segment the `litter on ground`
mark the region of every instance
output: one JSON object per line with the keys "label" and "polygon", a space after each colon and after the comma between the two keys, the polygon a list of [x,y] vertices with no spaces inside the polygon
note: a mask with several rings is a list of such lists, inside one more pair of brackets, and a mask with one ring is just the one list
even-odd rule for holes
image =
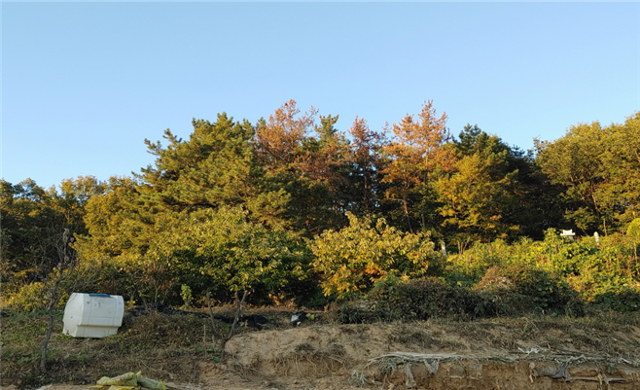
{"label": "litter on ground", "polygon": [[136,390],[142,387],[147,389],[156,390],[168,390],[164,382],[144,377],[140,371],[136,373],[130,372],[111,378],[105,376],[98,380],[96,385],[89,387],[91,388],[101,390]]}

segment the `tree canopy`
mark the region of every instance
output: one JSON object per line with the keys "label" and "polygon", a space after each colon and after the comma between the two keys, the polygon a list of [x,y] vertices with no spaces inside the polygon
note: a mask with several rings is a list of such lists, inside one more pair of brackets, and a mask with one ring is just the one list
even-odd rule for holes
{"label": "tree canopy", "polygon": [[[637,258],[640,181],[640,112],[630,116],[623,124],[577,124],[555,141],[536,140],[534,150],[524,152],[476,125],[466,125],[455,138],[447,126],[447,113],[437,113],[432,100],[424,103],[418,115],[407,115],[384,129],[370,129],[365,119],[357,117],[346,131],[340,131],[339,115],[321,115],[313,106],[303,113],[292,99],[255,124],[235,120],[221,112],[213,122],[204,119],[192,120],[193,131],[185,141],[166,129],[162,141],[144,141],[155,161],[131,177],[112,177],[103,183],[91,176],[63,180],[59,186],[44,190],[29,178],[17,184],[1,181],[0,277],[4,294],[33,294],[36,283],[45,283],[57,263],[56,242],[65,228],[77,238],[73,245],[79,256],[78,271],[96,291],[123,294],[133,301],[179,302],[184,285],[197,297],[209,293],[222,302],[238,291],[250,291],[252,299],[288,299],[302,295],[317,300],[365,293],[385,278],[415,279],[439,268],[442,259],[433,242],[460,256],[475,245],[549,238],[548,228],[574,229],[583,235],[623,236],[637,244],[631,252]],[[624,262],[626,281],[637,277],[637,261]]]}

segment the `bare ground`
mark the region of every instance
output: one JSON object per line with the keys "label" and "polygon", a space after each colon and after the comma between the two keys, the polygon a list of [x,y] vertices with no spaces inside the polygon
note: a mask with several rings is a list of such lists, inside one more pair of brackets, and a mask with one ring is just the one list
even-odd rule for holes
{"label": "bare ground", "polygon": [[[225,362],[195,361],[193,381],[181,377],[174,381],[170,362],[165,361],[143,367],[145,375],[166,381],[170,388],[186,390],[225,389],[235,390],[248,389],[282,390],[303,389],[438,389],[505,389],[640,390],[640,327],[629,325],[606,327],[596,322],[550,321],[533,321],[526,318],[466,322],[417,322],[413,323],[344,325],[326,324],[305,324],[296,328],[279,328],[260,331],[246,331],[232,338],[225,346]],[[85,390],[88,385],[53,385],[48,390]],[[11,390],[16,386],[6,386],[1,389]]]}

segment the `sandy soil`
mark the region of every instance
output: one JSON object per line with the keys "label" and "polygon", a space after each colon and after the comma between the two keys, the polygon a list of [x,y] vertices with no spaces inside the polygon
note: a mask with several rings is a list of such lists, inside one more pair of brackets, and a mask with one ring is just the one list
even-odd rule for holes
{"label": "sandy soil", "polygon": [[[195,383],[166,383],[170,388],[185,390],[227,389],[232,390],[259,389],[266,390],[407,389],[544,390],[640,390],[640,328],[628,327],[615,331],[597,333],[570,327],[532,327],[523,320],[510,323],[455,324],[441,325],[429,323],[358,325],[304,325],[298,328],[247,332],[237,335],[227,342],[225,363],[201,362],[198,367],[199,377]],[[89,385],[53,385],[48,390],[86,390]],[[12,385],[0,390],[17,390]]]}

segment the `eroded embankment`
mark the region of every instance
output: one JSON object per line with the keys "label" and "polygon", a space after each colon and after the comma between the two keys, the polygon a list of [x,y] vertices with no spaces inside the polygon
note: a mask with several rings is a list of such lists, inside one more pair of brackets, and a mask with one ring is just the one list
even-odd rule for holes
{"label": "eroded embankment", "polygon": [[640,390],[640,329],[631,326],[609,331],[559,325],[540,328],[524,320],[507,323],[460,323],[441,325],[427,323],[403,324],[317,326],[241,334],[227,342],[226,352],[230,358],[228,362],[243,375],[260,377],[275,380],[321,380],[329,377],[337,385],[371,388],[394,388],[463,389],[619,389]]}

